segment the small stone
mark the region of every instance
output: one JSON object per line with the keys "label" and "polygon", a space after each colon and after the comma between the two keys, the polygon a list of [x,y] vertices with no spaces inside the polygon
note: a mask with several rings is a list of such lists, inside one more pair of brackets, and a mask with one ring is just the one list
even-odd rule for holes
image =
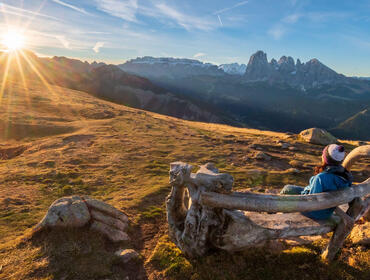
{"label": "small stone", "polygon": [[135,250],[131,249],[122,249],[115,252],[115,255],[119,257],[120,261],[124,264],[126,264],[134,261],[135,262],[140,260],[140,255]]}
{"label": "small stone", "polygon": [[294,146],[290,146],[288,149],[292,151],[297,151],[298,149]]}
{"label": "small stone", "polygon": [[249,156],[245,156],[241,159],[243,159],[243,161],[249,161],[250,160]]}
{"label": "small stone", "polygon": [[288,163],[293,167],[299,168],[303,167],[303,162],[296,160],[292,160]]}
{"label": "small stone", "polygon": [[280,146],[281,148],[286,149],[290,146],[290,144],[281,140],[277,140],[276,143],[276,144]]}
{"label": "small stone", "polygon": [[281,148],[286,149],[290,148],[289,147],[289,144],[287,143],[282,143],[280,144]]}
{"label": "small stone", "polygon": [[294,174],[300,173],[300,170],[296,168],[290,168],[285,171],[288,173],[296,173]]}
{"label": "small stone", "polygon": [[271,156],[266,153],[262,152],[257,152],[254,157],[255,159],[269,161],[271,160]]}

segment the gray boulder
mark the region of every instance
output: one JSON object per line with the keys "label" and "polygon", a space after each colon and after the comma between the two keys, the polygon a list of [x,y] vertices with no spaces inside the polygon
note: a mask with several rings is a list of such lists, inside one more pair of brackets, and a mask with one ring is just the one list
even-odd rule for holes
{"label": "gray boulder", "polygon": [[336,138],[328,132],[326,130],[318,128],[309,128],[300,132],[299,137],[306,142],[314,144],[325,145],[334,144],[332,143],[337,143],[337,138]]}
{"label": "gray boulder", "polygon": [[129,221],[127,215],[114,207],[104,202],[89,197],[72,196],[68,197],[64,197],[57,200],[49,207],[48,211],[44,217],[36,226],[32,231],[37,232],[45,228],[78,228],[90,224],[90,229],[103,235],[113,242],[130,241],[130,238],[126,232],[127,230]]}
{"label": "gray boulder", "polygon": [[39,224],[39,226],[44,227],[81,227],[87,224],[91,218],[90,215],[89,210],[85,202],[78,196],[72,196],[70,197],[64,197],[57,200],[53,202],[49,208],[47,213],[44,217]]}

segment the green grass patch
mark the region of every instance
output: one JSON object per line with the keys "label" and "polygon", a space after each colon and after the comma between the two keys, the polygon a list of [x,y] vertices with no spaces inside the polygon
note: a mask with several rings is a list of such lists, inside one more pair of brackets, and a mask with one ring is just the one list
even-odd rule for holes
{"label": "green grass patch", "polygon": [[159,270],[162,271],[165,276],[170,279],[190,279],[192,275],[194,270],[192,265],[185,257],[175,244],[170,241],[168,236],[163,236],[159,240],[155,249],[148,261],[150,263]]}
{"label": "green grass patch", "polygon": [[164,217],[165,213],[165,210],[162,208],[154,206],[149,206],[146,210],[141,213],[140,214],[140,220],[156,220],[156,219]]}

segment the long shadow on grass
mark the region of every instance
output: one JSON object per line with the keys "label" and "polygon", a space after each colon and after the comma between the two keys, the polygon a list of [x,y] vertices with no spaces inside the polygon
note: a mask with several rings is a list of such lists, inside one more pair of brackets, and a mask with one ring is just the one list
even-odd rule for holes
{"label": "long shadow on grass", "polygon": [[128,264],[124,264],[120,261],[119,257],[114,254],[117,250],[122,249],[131,248],[130,244],[125,242],[117,243],[112,243],[103,236],[95,232],[90,231],[88,227],[74,229],[61,229],[45,230],[34,235],[30,240],[33,246],[40,248],[40,252],[34,256],[32,261],[36,262],[42,259],[47,260],[47,265],[33,270],[28,274],[26,278],[38,279],[52,276],[52,279],[147,279],[142,261],[131,262]]}
{"label": "long shadow on grass", "polygon": [[298,279],[302,280],[323,279],[369,279],[370,273],[369,269],[365,267],[361,270],[350,266],[341,260],[335,262],[331,264],[324,263],[320,258],[320,247],[313,248],[302,246],[298,246],[276,253],[272,253],[271,249],[261,248],[251,248],[243,253],[235,253],[231,254],[223,251],[218,251],[210,252],[209,255],[193,260],[186,258],[178,248],[169,240],[168,236],[163,236],[159,241],[149,261],[150,264],[157,270],[162,272],[166,277],[166,279],[200,279],[204,280],[243,279],[247,279],[255,280],[262,279],[266,280],[271,279],[285,279],[289,280]]}

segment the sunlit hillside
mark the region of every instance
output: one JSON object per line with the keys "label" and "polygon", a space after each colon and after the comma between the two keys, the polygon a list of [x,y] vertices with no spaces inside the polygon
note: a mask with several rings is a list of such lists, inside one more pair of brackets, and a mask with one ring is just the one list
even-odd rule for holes
{"label": "sunlit hillside", "polygon": [[[299,142],[295,135],[237,128],[227,126],[186,121],[126,107],[98,99],[86,93],[44,84],[40,81],[30,80],[25,84],[20,80],[9,80],[3,85],[0,109],[1,123],[0,166],[0,279],[120,279],[135,272],[118,268],[114,261],[105,257],[114,246],[103,239],[83,230],[76,232],[52,232],[48,235],[29,239],[30,230],[42,217],[55,199],[66,195],[85,194],[101,199],[128,213],[133,225],[130,231],[134,241],[131,245],[143,255],[143,262],[138,269],[150,279],[241,279],[274,279],[282,268],[288,274],[297,276],[302,274],[302,279],[322,278],[349,279],[368,279],[370,262],[367,248],[347,244],[338,262],[329,266],[319,260],[319,250],[328,239],[320,240],[313,245],[288,248],[281,253],[259,250],[244,254],[229,255],[224,253],[218,253],[199,261],[187,261],[166,237],[167,231],[164,202],[169,192],[168,172],[170,162],[180,160],[196,165],[211,161],[222,171],[232,174],[235,180],[234,189],[244,188],[260,192],[276,192],[286,183],[305,185],[312,172],[312,167],[319,162],[322,147]],[[355,168],[354,174],[357,182],[370,176],[369,163],[365,162]],[[262,161],[254,158],[254,154],[260,150],[269,153],[272,161]],[[280,141],[285,141],[296,149],[282,149]],[[357,146],[359,142],[345,142],[346,148],[351,149]],[[265,271],[254,270],[262,265]],[[176,269],[173,264],[183,268]]]}

